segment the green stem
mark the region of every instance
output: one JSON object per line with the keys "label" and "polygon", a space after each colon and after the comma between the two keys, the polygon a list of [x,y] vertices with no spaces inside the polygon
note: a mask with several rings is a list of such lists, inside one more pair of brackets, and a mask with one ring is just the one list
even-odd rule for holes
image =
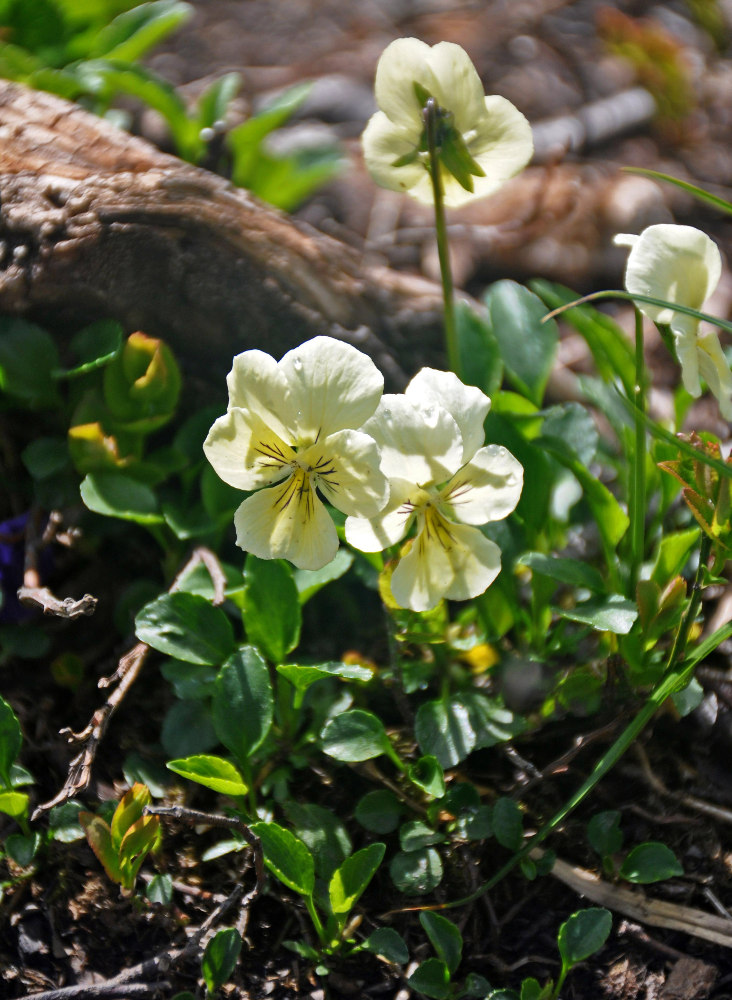
{"label": "green stem", "polygon": [[646,486],[645,477],[646,445],[646,435],[644,422],[642,418],[646,408],[645,390],[646,379],[644,355],[643,316],[636,306],[635,311],[635,360],[636,370],[634,392],[635,416],[635,445],[633,449],[630,492],[631,561],[627,596],[633,600],[645,549]]}
{"label": "green stem", "polygon": [[429,153],[429,169],[433,190],[436,236],[442,288],[445,341],[448,366],[455,374],[460,374],[460,366],[454,303],[454,290],[449,251],[449,246],[444,205],[444,193],[440,169],[439,151],[436,140],[436,105],[431,98],[424,110]]}
{"label": "green stem", "polygon": [[306,906],[319,939],[322,945],[326,943],[326,936],[325,929],[316,910],[313,897],[308,895],[304,897]]}
{"label": "green stem", "polygon": [[711,549],[711,541],[707,536],[703,536],[700,548],[699,564],[692,588],[689,604],[676,636],[664,674],[640,710],[609,749],[597,763],[588,777],[580,787],[549,821],[481,887],[470,895],[435,908],[453,908],[470,903],[492,889],[557,828],[559,824],[574,810],[615,765],[633,743],[666,699],[682,687],[688,670],[693,669],[684,663],[684,656],[691,627],[698,613],[701,601],[703,575]]}

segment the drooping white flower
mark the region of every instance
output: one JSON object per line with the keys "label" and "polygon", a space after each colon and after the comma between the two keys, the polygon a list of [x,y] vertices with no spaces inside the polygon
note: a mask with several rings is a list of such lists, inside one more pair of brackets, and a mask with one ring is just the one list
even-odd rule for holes
{"label": "drooping white flower", "polygon": [[[642,294],[700,310],[719,282],[722,266],[719,248],[705,233],[693,227],[670,224],[658,224],[646,228],[639,236],[622,234],[615,237],[615,244],[631,247],[625,277],[625,288],[631,294]],[[673,334],[684,386],[691,395],[698,398],[701,394],[700,375],[719,402],[720,410],[725,419],[732,420],[732,374],[714,331],[699,331],[700,321],[669,308],[662,308],[639,302],[639,310],[656,323],[669,326]]]}
{"label": "drooping white flower", "polygon": [[418,200],[429,204],[433,203],[433,191],[429,173],[429,158],[424,111],[426,102],[433,99],[437,124],[440,166],[445,206],[456,207],[494,192],[527,164],[533,153],[532,129],[525,117],[507,100],[499,96],[485,96],[479,76],[467,54],[458,44],[441,42],[432,47],[414,37],[394,40],[385,50],[378,63],[375,82],[375,97],[380,110],[370,118],[362,139],[366,165],[377,184],[390,189],[407,192]]}
{"label": "drooping white flower", "polygon": [[374,413],[383,390],[383,378],[371,360],[357,349],[330,337],[317,337],[284,355],[279,362],[263,351],[249,350],[235,357],[228,377],[229,403],[227,413],[215,421],[204,443],[204,452],[219,477],[236,488],[256,492],[242,502],[235,514],[237,545],[261,558],[285,558],[301,569],[318,569],[330,562],[339,547],[334,524],[318,494],[347,515],[373,516],[386,504],[389,486],[379,467],[379,452],[373,439],[358,428]]}
{"label": "drooping white flower", "polygon": [[514,509],[522,491],[523,467],[503,446],[484,445],[483,423],[491,402],[478,388],[464,386],[453,373],[422,369],[401,395],[385,395],[364,429],[373,436],[382,451],[382,468],[390,482],[390,499],[384,509],[370,518],[351,516],[346,519],[346,538],[351,545],[364,551],[379,551],[402,540],[416,521],[416,535],[407,553],[400,560],[390,580],[396,603],[416,611],[429,610],[443,597],[463,601],[482,593],[500,572],[500,549],[476,527],[505,517]]}

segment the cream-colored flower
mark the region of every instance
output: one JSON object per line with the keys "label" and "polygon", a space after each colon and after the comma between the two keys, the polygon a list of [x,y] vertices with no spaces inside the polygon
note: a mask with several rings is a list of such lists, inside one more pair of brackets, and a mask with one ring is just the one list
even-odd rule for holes
{"label": "cream-colored flower", "polygon": [[[625,288],[631,294],[641,294],[700,310],[719,282],[722,266],[719,249],[707,235],[694,227],[669,224],[658,224],[646,228],[639,236],[622,234],[615,237],[615,244],[631,247],[625,277]],[[662,308],[639,302],[638,307],[642,313],[658,324],[669,326],[673,334],[684,386],[693,397],[701,396],[700,375],[719,402],[720,410],[725,419],[732,420],[732,374],[713,330],[699,332],[700,320],[668,308]]]}
{"label": "cream-colored flower", "polygon": [[533,153],[532,129],[525,117],[507,100],[499,96],[485,96],[479,76],[465,51],[454,43],[442,42],[432,47],[416,38],[401,38],[391,43],[382,54],[376,70],[375,97],[380,110],[370,119],[362,138],[365,162],[376,183],[390,189],[407,192],[424,203],[433,203],[425,114],[426,103],[432,100],[439,148],[440,169],[446,206],[456,207],[494,192],[527,164]]}
{"label": "cream-colored flower", "polygon": [[346,541],[362,551],[379,551],[400,541],[416,521],[416,535],[407,553],[400,560],[390,580],[396,603],[420,612],[435,606],[442,597],[463,601],[484,592],[500,571],[500,549],[479,530],[478,525],[504,518],[516,507],[524,481],[522,466],[503,446],[484,445],[483,423],[491,402],[478,388],[464,386],[453,373],[422,369],[401,395],[385,395],[365,429],[374,438],[382,451],[382,469],[390,480],[390,499],[384,510],[369,518],[350,516],[346,522]]}
{"label": "cream-colored flower", "polygon": [[383,378],[371,360],[355,348],[331,337],[317,337],[286,354],[279,363],[263,351],[249,350],[235,357],[228,378],[229,404],[227,413],[215,421],[204,443],[204,453],[221,479],[238,489],[257,492],[243,501],[235,515],[237,545],[261,558],[285,558],[301,569],[318,569],[330,562],[339,547],[335,527],[318,494],[345,514],[367,517],[377,514],[388,498],[388,482],[379,467],[380,455],[373,439],[358,428],[374,413],[383,390]]}

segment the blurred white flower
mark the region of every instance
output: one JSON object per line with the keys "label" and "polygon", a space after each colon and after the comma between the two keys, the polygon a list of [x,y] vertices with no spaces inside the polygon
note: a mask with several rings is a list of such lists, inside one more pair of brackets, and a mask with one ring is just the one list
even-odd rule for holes
{"label": "blurred white flower", "polygon": [[382,54],[376,70],[375,95],[380,110],[370,118],[362,139],[366,165],[377,184],[390,189],[407,192],[418,200],[429,204],[433,203],[433,190],[429,172],[429,158],[425,111],[428,101],[432,102],[445,204],[453,208],[492,193],[528,164],[533,152],[531,128],[525,117],[507,100],[499,96],[485,96],[479,76],[465,51],[455,43],[441,42],[432,47],[416,38],[401,38],[391,43]]}
{"label": "blurred white flower", "polygon": [[504,518],[517,506],[523,481],[523,467],[505,448],[493,445],[482,447],[484,439],[483,423],[491,402],[478,388],[464,386],[453,373],[422,369],[401,395],[385,395],[364,429],[375,439],[382,452],[382,469],[389,479],[390,499],[384,510],[369,518],[349,516],[346,522],[346,541],[362,551],[379,551],[400,541],[416,521],[416,535],[408,552],[402,556],[391,578],[392,594],[400,606],[423,612],[435,606],[442,597],[463,601],[482,593],[500,572],[500,549],[475,526]]}
{"label": "blurred white flower", "polygon": [[[630,247],[625,277],[625,288],[631,294],[641,294],[700,310],[719,282],[722,266],[719,248],[705,233],[693,227],[670,224],[658,224],[647,228],[638,236],[619,233],[615,238],[615,244]],[[669,326],[673,334],[684,386],[693,397],[701,396],[700,375],[719,402],[720,410],[725,419],[732,420],[732,374],[714,331],[699,332],[700,320],[669,309],[638,302],[638,307],[643,314],[658,324]]]}
{"label": "blurred white flower", "polygon": [[230,400],[227,413],[215,421],[203,446],[207,458],[221,479],[239,489],[256,492],[239,506],[235,515],[237,546],[261,558],[285,558],[301,569],[318,569],[330,562],[339,547],[336,529],[318,493],[339,510],[349,515],[374,516],[388,499],[388,482],[379,467],[379,453],[373,438],[357,429],[374,413],[383,390],[383,378],[371,360],[355,348],[331,337],[317,337],[287,353],[279,363],[263,351],[251,350],[236,356],[227,379]]}

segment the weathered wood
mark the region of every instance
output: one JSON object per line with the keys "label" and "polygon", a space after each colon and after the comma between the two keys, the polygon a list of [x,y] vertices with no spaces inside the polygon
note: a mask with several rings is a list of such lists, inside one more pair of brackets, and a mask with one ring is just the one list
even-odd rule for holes
{"label": "weathered wood", "polygon": [[347,339],[372,355],[394,387],[422,364],[440,359],[440,296],[438,287],[427,281],[368,264],[357,250],[319,233],[266,206],[222,178],[167,155],[60,98],[0,80],[0,310],[67,331],[100,317],[115,317],[129,330],[139,329],[168,339],[197,371],[224,363],[239,351],[256,345],[278,356],[307,337],[326,333]]}

